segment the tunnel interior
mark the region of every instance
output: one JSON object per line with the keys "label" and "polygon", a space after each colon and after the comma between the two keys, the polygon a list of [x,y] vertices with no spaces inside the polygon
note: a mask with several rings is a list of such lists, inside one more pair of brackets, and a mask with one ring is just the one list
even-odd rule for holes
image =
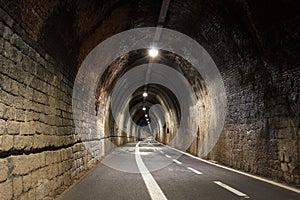
{"label": "tunnel interior", "polygon": [[[165,17],[161,17],[162,0],[147,1],[143,0],[77,0],[73,1],[63,0],[40,1],[22,0],[0,0],[0,7],[0,97],[0,194],[3,199],[42,199],[46,197],[54,197],[93,167],[116,147],[152,136],[161,143],[170,144],[179,129],[181,120],[195,127],[189,147],[184,150],[193,155],[202,157],[203,142],[208,133],[210,123],[214,121],[214,105],[208,85],[203,76],[197,72],[188,60],[172,52],[160,48],[158,57],[150,58],[148,49],[140,49],[126,53],[114,60],[102,74],[94,74],[98,81],[96,90],[90,90],[91,109],[85,109],[72,104],[72,95],[77,74],[88,55],[100,44],[116,34],[129,30],[146,27],[162,27],[182,33],[197,41],[210,55],[221,74],[227,97],[226,117],[222,132],[215,146],[204,158],[246,172],[296,186],[300,184],[300,94],[299,41],[300,13],[297,0],[276,0],[272,1],[248,0],[194,0],[188,1],[170,0]],[[129,96],[125,88],[130,86],[131,79],[122,79],[126,74],[143,66],[150,68],[164,65],[182,75],[190,86],[195,96],[194,108],[186,111],[191,118],[182,118],[183,106],[189,107],[189,101],[185,105],[181,105],[173,91],[161,85],[147,82],[147,72],[135,78],[146,80],[144,84],[138,87]],[[111,110],[113,101],[112,95],[120,79],[124,83],[117,98],[119,111],[115,113]],[[74,106],[83,115],[84,121],[71,111]],[[159,73],[155,75],[167,81],[170,76]]]}
{"label": "tunnel interior", "polygon": [[[118,58],[104,73],[99,81],[96,94],[95,108],[97,113],[101,113],[98,118],[106,119],[110,119],[103,122],[105,128],[104,130],[106,137],[112,137],[117,146],[136,139],[145,139],[145,136],[137,136],[141,134],[132,129],[134,126],[145,126],[149,127],[148,134],[160,140],[164,143],[168,143],[173,138],[172,133],[175,134],[176,130],[180,125],[181,117],[181,113],[180,104],[175,94],[169,89],[162,85],[147,83],[147,75],[148,71],[139,75],[145,77],[145,84],[135,90],[131,95],[128,101],[121,99],[120,108],[118,108],[118,115],[123,115],[121,107],[128,105],[130,115],[123,117],[122,121],[117,123],[114,121],[121,120],[118,116],[113,116],[111,110],[102,111],[103,108],[111,107],[111,96],[112,90],[115,86],[119,78],[135,67],[146,64],[150,65],[154,63],[159,63],[171,67],[183,75],[193,87],[193,90],[196,95],[197,103],[203,107],[202,116],[198,116],[199,120],[197,126],[202,128],[201,133],[206,133],[204,123],[209,120],[205,118],[209,115],[210,100],[207,94],[208,92],[204,81],[199,73],[183,58],[170,52],[159,50],[159,56],[153,59],[148,54],[149,49],[142,49],[130,53],[121,58]],[[109,99],[104,106],[100,106],[101,99]],[[151,110],[152,106],[156,107],[159,106],[162,107],[155,112]],[[161,74],[161,79],[167,79],[166,74]],[[128,132],[124,131],[126,126],[130,127]],[[131,80],[126,80],[123,84],[128,84]],[[128,118],[132,118],[131,122]],[[120,96],[124,95],[122,92]],[[126,90],[125,87],[122,91]],[[195,73],[190,73],[192,71]]]}

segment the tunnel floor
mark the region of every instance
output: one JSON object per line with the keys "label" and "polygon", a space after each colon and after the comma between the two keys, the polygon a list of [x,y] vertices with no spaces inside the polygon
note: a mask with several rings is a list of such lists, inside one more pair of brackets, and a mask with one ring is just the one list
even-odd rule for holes
{"label": "tunnel floor", "polygon": [[289,190],[222,168],[181,153],[175,150],[156,142],[142,141],[144,142],[130,143],[116,149],[110,154],[87,175],[64,192],[57,200],[110,199],[170,199],[174,200],[191,199],[203,199],[207,200],[224,199],[236,200],[245,199],[249,199],[263,200],[267,199],[278,200],[291,200],[300,199],[299,194]]}

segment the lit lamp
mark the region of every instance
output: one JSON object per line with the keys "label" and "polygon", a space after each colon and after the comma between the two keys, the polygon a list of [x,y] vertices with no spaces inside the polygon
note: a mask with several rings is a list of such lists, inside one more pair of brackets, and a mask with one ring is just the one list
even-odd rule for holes
{"label": "lit lamp", "polygon": [[154,58],[155,57],[158,55],[158,50],[154,48],[150,48],[152,49],[149,49],[148,53],[150,57]]}

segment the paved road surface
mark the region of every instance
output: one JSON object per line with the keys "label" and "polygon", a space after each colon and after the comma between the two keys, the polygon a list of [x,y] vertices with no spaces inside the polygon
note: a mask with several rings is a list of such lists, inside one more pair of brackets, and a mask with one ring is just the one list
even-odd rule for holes
{"label": "paved road surface", "polygon": [[170,148],[155,142],[141,142],[137,143],[131,143],[117,149],[104,159],[104,163],[99,164],[95,169],[65,192],[57,200],[128,200],[132,199],[145,200],[149,199],[176,200],[239,200],[243,199],[264,200],[300,200],[300,194],[238,173],[224,169],[183,154]]}

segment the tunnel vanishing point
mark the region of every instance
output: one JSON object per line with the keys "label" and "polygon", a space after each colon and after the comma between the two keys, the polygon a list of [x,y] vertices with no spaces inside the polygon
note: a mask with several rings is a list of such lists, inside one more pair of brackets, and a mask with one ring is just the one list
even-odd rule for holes
{"label": "tunnel vanishing point", "polygon": [[300,199],[300,8],[298,0],[44,0],[0,0],[0,200],[21,199],[163,199]]}

